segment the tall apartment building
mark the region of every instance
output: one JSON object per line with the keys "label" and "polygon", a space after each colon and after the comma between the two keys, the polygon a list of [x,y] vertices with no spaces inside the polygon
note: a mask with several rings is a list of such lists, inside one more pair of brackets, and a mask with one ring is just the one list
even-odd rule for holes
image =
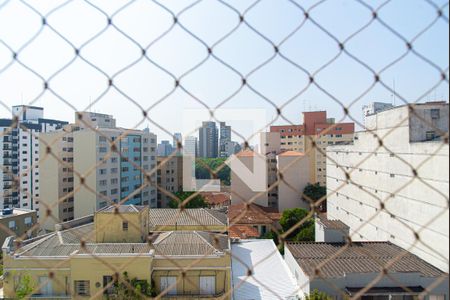
{"label": "tall apartment building", "polygon": [[157,156],[157,181],[158,187],[165,190],[169,195],[159,190],[157,192],[157,208],[167,208],[170,201],[173,199],[169,194],[174,194],[183,190],[183,156],[163,157]]}
{"label": "tall apartment building", "polygon": [[159,144],[157,146],[157,155],[160,156],[169,156],[173,153],[174,149],[170,143],[170,141],[164,140]]}
{"label": "tall apartment building", "polygon": [[12,119],[0,119],[0,208],[12,208],[12,207],[29,209],[39,211],[40,187],[40,174],[39,161],[40,157],[39,144],[39,137],[42,133],[49,132],[62,128],[67,122],[57,120],[45,119],[43,116],[44,112],[43,108],[32,106],[21,105],[12,107]]}
{"label": "tall apartment building", "polygon": [[218,144],[219,132],[215,122],[203,122],[202,126],[199,130],[199,157],[206,158],[218,158],[219,154]]}
{"label": "tall apartment building", "polygon": [[[41,146],[43,152],[49,144],[52,151],[60,160],[50,157],[41,163],[43,180],[41,190],[42,201],[52,212],[53,218],[49,218],[43,228],[53,230],[54,224],[60,221],[67,221],[89,215],[95,211],[113,203],[121,203],[142,205],[157,206],[156,179],[156,172],[150,172],[156,169],[156,136],[147,130],[130,130],[116,127],[116,121],[112,116],[98,113],[83,112],[76,114],[76,119],[81,114],[83,122],[78,121],[61,130],[43,135]],[[114,145],[117,151],[111,152],[111,145]],[[83,176],[83,185],[80,176]]]}
{"label": "tall apartment building", "polygon": [[354,123],[335,123],[334,119],[327,119],[327,113],[324,111],[319,111],[315,112],[304,112],[303,117],[304,121],[302,125],[271,126],[270,132],[279,132],[281,137],[281,151],[296,151],[304,153],[308,155],[310,159],[310,183],[318,183],[324,187],[326,184],[326,148],[331,145],[348,144],[353,142],[353,139],[355,127]]}
{"label": "tall apartment building", "polygon": [[364,124],[366,124],[366,120],[368,116],[390,109],[394,107],[394,105],[390,103],[378,102],[373,102],[371,103],[363,106],[363,110]]}
{"label": "tall apartment building", "polygon": [[232,131],[231,130],[231,126],[227,126],[225,122],[220,122],[220,129],[219,150],[219,156],[223,158],[226,158],[230,156],[229,154],[230,152],[230,147],[235,146],[230,143],[232,143],[231,138]]}
{"label": "tall apartment building", "polygon": [[[356,133],[354,144],[329,147],[326,152],[329,159],[327,163],[328,218],[341,220],[350,227],[350,233],[353,240],[368,241],[389,241],[411,252],[444,271],[448,273],[449,247],[449,217],[448,202],[449,180],[449,147],[448,143],[449,105],[445,103],[426,103],[414,105],[414,114],[408,106],[402,106],[368,116],[367,121],[369,131]],[[376,135],[384,142],[382,148]],[[346,173],[351,177],[348,181]]]}
{"label": "tall apartment building", "polygon": [[184,139],[183,151],[183,155],[186,156],[197,157],[199,153],[198,148],[198,141],[197,137],[196,137],[189,136]]}
{"label": "tall apartment building", "polygon": [[265,159],[267,170],[265,180],[267,187],[267,191],[254,191],[248,184],[247,178],[242,178],[231,169],[231,201],[232,205],[236,205],[244,203],[250,203],[257,204],[264,207],[270,207],[282,212],[287,209],[300,207],[310,209],[310,204],[302,199],[302,194],[309,181],[309,157],[300,152],[292,151],[288,151],[280,153],[272,152],[265,155],[258,154],[250,150],[240,152],[235,157],[250,170],[253,170],[254,162],[261,163]]}

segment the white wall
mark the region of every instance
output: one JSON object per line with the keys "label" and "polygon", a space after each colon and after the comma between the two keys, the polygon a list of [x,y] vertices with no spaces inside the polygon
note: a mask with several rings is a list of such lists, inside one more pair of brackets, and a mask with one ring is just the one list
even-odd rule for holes
{"label": "white wall", "polygon": [[298,295],[301,296],[305,294],[310,294],[310,289],[309,278],[303,271],[287,247],[285,247],[285,250],[284,259],[291,273],[297,282],[297,283],[301,290]]}
{"label": "white wall", "polygon": [[[353,240],[380,241],[389,241],[415,254],[444,271],[448,273],[449,245],[449,213],[448,209],[449,171],[449,146],[440,141],[409,143],[409,117],[407,108],[397,108],[376,115],[378,128],[377,133],[383,139],[383,143],[388,149],[379,146],[378,140],[370,133],[359,133],[353,145],[328,147],[327,160],[328,216],[331,219],[340,219],[350,227],[350,233]],[[413,176],[412,168],[417,169],[418,179]],[[346,172],[350,174],[351,182],[346,182]],[[415,233],[420,234],[420,242],[416,238]],[[390,152],[396,153],[393,157]],[[385,205],[383,210],[381,204]]]}

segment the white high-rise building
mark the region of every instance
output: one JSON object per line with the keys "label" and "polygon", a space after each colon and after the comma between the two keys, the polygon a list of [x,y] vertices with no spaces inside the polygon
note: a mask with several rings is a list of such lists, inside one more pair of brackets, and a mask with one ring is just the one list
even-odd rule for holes
{"label": "white high-rise building", "polygon": [[12,106],[12,119],[0,119],[0,209],[11,207],[30,209],[38,211],[39,215],[40,182],[39,178],[40,174],[39,165],[40,156],[39,145],[39,135],[46,132],[51,132],[62,128],[67,122],[56,120],[45,119],[43,116],[44,109],[40,107],[22,105]]}
{"label": "white high-rise building", "polygon": [[364,120],[364,124],[366,124],[366,120],[368,116],[376,114],[385,110],[390,109],[394,107],[394,105],[390,103],[378,102],[373,102],[371,103],[363,106],[363,112]]}
{"label": "white high-rise building", "polygon": [[357,133],[353,145],[340,145],[327,148],[327,158],[328,218],[341,220],[350,227],[351,238],[355,241],[389,241],[411,252],[448,273],[449,265],[449,146],[448,142],[449,104],[444,102],[435,102],[414,105],[412,113],[409,106],[402,106],[380,112],[367,117],[367,127],[371,132],[366,131]]}

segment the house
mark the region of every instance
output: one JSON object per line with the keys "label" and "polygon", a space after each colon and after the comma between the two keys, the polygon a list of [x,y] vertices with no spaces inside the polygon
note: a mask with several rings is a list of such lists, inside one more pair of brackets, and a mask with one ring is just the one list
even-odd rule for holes
{"label": "house", "polygon": [[15,241],[13,237],[9,237],[3,245],[4,279],[4,296],[10,298],[15,297],[17,288],[22,284],[25,275],[30,277],[33,288],[33,297],[67,299],[101,299],[105,296],[116,294],[115,283],[125,281],[127,277],[142,284],[146,282],[153,286],[155,295],[172,299],[194,299],[198,298],[221,299],[231,299],[229,295],[231,286],[231,248],[227,235],[210,232],[196,231],[176,231],[158,232],[148,235],[148,207],[125,205],[105,208],[91,216],[57,225],[55,232],[22,242]]}
{"label": "house", "polygon": [[298,299],[297,296],[302,295],[301,291],[289,269],[272,240],[242,240],[237,243],[232,243],[232,256],[233,292],[234,300],[278,300],[278,299],[291,300]]}
{"label": "house", "polygon": [[215,209],[219,209],[227,207],[231,205],[231,194],[227,192],[201,192],[200,194],[205,200],[209,207]]}
{"label": "house", "polygon": [[398,299],[422,299],[439,300],[448,299],[449,293],[448,275],[415,255],[389,242],[355,242],[350,244],[342,243],[312,242],[286,242],[285,247],[285,260],[303,293],[308,294],[317,289],[338,300],[352,297],[370,300],[375,299],[379,300]]}
{"label": "house", "polygon": [[184,230],[185,231],[193,230],[213,232],[220,232],[224,233],[227,232],[228,226],[227,214],[217,210],[200,208],[201,209],[186,209],[182,210],[178,209],[150,209],[149,214],[149,231],[151,232]]}
{"label": "house", "polygon": [[13,235],[19,239],[28,239],[32,237],[36,236],[38,230],[37,223],[37,213],[35,210],[31,210],[20,208],[9,208],[0,210],[0,242],[2,245],[6,238]]}
{"label": "house", "polygon": [[[249,228],[253,228],[256,229],[260,237],[271,231],[273,229],[280,229],[279,221],[281,218],[281,214],[276,209],[265,207],[255,204],[250,204],[248,205],[243,203],[239,204],[231,205],[228,210],[228,216],[230,224],[230,231],[234,234],[239,234],[239,231],[242,231],[244,227],[250,227],[244,230],[244,232],[251,232]],[[241,235],[240,237],[244,239],[250,238],[250,236]]]}

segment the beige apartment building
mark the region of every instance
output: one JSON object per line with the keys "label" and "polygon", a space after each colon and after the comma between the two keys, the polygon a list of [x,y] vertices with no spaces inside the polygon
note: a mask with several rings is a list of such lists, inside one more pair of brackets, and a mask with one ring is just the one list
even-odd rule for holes
{"label": "beige apartment building", "polygon": [[[156,172],[150,172],[156,168],[156,136],[147,130],[131,130],[116,127],[116,120],[109,115],[87,112],[76,113],[77,123],[65,126],[62,130],[44,134],[40,143],[41,151],[47,152],[49,149],[53,155],[48,156],[39,163],[42,168],[41,203],[52,215],[42,224],[44,229],[52,231],[56,223],[69,221],[92,214],[96,211],[113,203],[124,203],[129,204],[157,206],[156,197]],[[116,151],[111,151],[113,145]]]}
{"label": "beige apartment building", "polygon": [[168,157],[157,157],[157,183],[159,188],[157,192],[157,208],[167,208],[169,203],[173,198],[170,196],[183,190],[183,156],[170,156]]}
{"label": "beige apartment building", "polygon": [[[335,123],[334,119],[327,118],[327,111],[319,111],[315,112],[304,112],[303,117],[304,121],[302,125],[270,126],[271,133],[280,133],[280,151],[296,151],[304,153],[308,155],[310,159],[310,183],[318,183],[324,187],[326,184],[326,150],[329,145],[340,145],[352,143],[354,134],[355,127],[354,123]],[[276,137],[271,137],[270,142],[276,143]],[[278,148],[272,145],[268,142],[266,147],[273,148]]]}
{"label": "beige apartment building", "polygon": [[30,238],[36,236],[37,232],[39,228],[35,228],[37,221],[37,212],[33,210],[24,209],[18,208],[12,208],[0,210],[0,244],[1,246],[7,237],[12,236],[22,240]]}
{"label": "beige apartment building", "polygon": [[13,299],[25,275],[29,276],[34,289],[31,298],[54,299],[103,299],[117,296],[118,291],[114,287],[114,282],[124,282],[126,271],[129,279],[135,279],[140,283],[146,282],[154,287],[151,295],[147,294],[145,298],[159,296],[163,299],[185,300],[190,299],[231,299],[231,246],[227,235],[212,232],[196,231],[170,231],[148,234],[149,207],[126,205],[102,208],[93,218],[72,221],[58,226],[58,231],[18,244],[14,243],[14,238],[8,238],[3,247],[4,269],[4,296]]}
{"label": "beige apartment building", "polygon": [[296,151],[285,151],[280,153],[276,153],[276,149],[264,155],[248,150],[244,151],[236,155],[236,159],[243,163],[249,170],[253,170],[254,157],[265,160],[266,164],[266,171],[265,178],[267,185],[266,191],[255,191],[248,185],[247,178],[242,178],[231,169],[231,200],[232,205],[247,203],[257,204],[263,207],[269,207],[277,209],[281,212],[287,209],[301,207],[309,209],[310,205],[302,199],[302,194],[310,179],[310,157],[304,154]]}

